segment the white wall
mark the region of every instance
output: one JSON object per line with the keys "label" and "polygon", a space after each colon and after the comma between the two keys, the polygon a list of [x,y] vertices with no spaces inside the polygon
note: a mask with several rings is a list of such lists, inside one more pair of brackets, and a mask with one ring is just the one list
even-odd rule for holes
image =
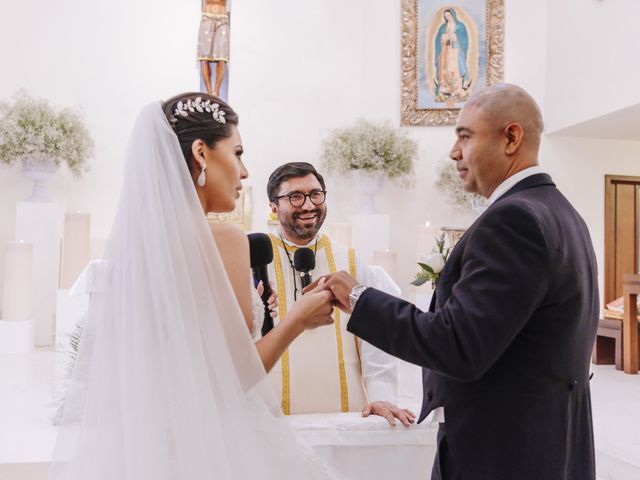
{"label": "white wall", "polygon": [[551,131],[572,125],[633,105],[640,104],[637,33],[636,22],[640,15],[640,2],[633,0],[604,1],[600,0],[564,0],[549,2],[547,17],[548,25],[547,54],[547,86],[548,98],[547,123]]}
{"label": "white wall", "polygon": [[[240,130],[246,147],[246,159],[251,175],[248,184],[254,186],[254,230],[265,230],[267,212],[265,186],[269,173],[281,163],[298,160],[317,162],[321,140],[329,129],[346,125],[360,117],[399,123],[400,95],[400,14],[397,0],[234,0],[232,15],[232,59],[231,102],[241,116]],[[90,173],[77,182],[62,174],[55,179],[53,192],[62,209],[78,208],[92,212],[92,236],[106,237],[115,211],[122,170],[122,157],[129,130],[140,106],[152,100],[197,87],[198,79],[194,57],[200,0],[178,2],[169,0],[114,0],[104,7],[79,0],[65,0],[58,2],[13,2],[0,13],[0,43],[18,47],[0,49],[0,97],[6,97],[21,86],[60,105],[82,105],[97,146]],[[397,274],[404,292],[411,293],[408,283],[414,274],[415,226],[429,220],[435,225],[466,224],[471,218],[456,218],[434,186],[436,162],[446,157],[454,137],[451,127],[404,127],[419,144],[420,152],[415,189],[404,190],[389,184],[385,189],[378,204],[393,214],[392,249],[401,252]],[[543,163],[587,219],[596,240],[602,236],[601,187],[605,164],[620,173],[638,174],[633,162],[639,152],[636,144],[598,142],[598,149],[585,140],[556,138],[544,140]],[[538,0],[506,0],[505,80],[525,86],[547,110],[552,109],[545,70],[561,67],[547,62],[547,4]],[[0,169],[0,240],[13,238],[15,202],[28,195],[30,187],[17,170]],[[329,178],[329,221],[341,221],[352,213],[348,186]],[[585,199],[582,192],[598,192]],[[580,185],[573,178],[580,171]],[[612,150],[616,156],[605,157]]]}

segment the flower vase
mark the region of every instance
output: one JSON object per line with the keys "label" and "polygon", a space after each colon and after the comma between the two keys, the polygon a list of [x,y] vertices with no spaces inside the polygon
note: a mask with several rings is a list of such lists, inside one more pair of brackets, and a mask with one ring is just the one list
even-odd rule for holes
{"label": "flower vase", "polygon": [[46,182],[55,172],[57,167],[53,161],[47,157],[37,156],[30,156],[22,159],[22,171],[25,176],[34,182],[32,193],[24,200],[28,202],[51,202],[46,186]]}
{"label": "flower vase", "polygon": [[353,190],[356,196],[357,210],[358,214],[377,214],[379,212],[375,205],[375,196],[381,194],[384,180],[384,173],[380,172],[373,172],[361,170],[355,170],[353,177],[354,181]]}

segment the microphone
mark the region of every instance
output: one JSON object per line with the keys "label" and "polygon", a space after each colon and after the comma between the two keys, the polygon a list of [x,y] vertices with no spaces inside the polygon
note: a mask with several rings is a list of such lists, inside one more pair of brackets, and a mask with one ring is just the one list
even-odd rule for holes
{"label": "microphone", "polygon": [[261,280],[264,288],[261,298],[264,305],[264,321],[261,332],[263,337],[272,329],[274,325],[268,306],[268,300],[272,293],[269,283],[267,265],[273,261],[273,253],[271,241],[267,235],[263,233],[252,233],[247,235],[249,240],[250,252],[250,261],[255,287]]}
{"label": "microphone", "polygon": [[312,282],[311,275],[308,273],[315,268],[315,253],[309,248],[304,247],[298,249],[294,254],[294,269],[300,273],[302,289],[306,288]]}

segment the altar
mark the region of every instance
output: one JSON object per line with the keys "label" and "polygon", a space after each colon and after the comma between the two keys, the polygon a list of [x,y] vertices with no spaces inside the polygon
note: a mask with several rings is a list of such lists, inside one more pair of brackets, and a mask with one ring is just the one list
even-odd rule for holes
{"label": "altar", "polygon": [[317,453],[335,467],[350,480],[386,480],[399,476],[404,480],[429,478],[437,446],[436,439],[438,424],[433,422],[425,422],[406,427],[399,422],[393,428],[383,417],[373,416],[363,418],[357,413],[340,413],[316,415],[295,415],[287,418],[290,424],[312,447]]}
{"label": "altar", "polygon": [[[437,423],[424,422],[407,428],[399,423],[392,428],[384,418],[372,416],[363,419],[357,412],[319,415],[296,415],[285,418],[289,423],[316,452],[352,480],[365,480],[388,479],[398,475],[407,480],[429,478],[436,447]],[[56,412],[53,393],[65,353],[46,348],[38,348],[28,354],[0,354],[0,377],[3,381],[0,385],[0,480],[46,480],[48,465],[52,459],[57,433],[52,421]],[[415,409],[418,398],[408,396],[406,390],[400,392],[400,405]],[[416,378],[405,374],[404,379]]]}

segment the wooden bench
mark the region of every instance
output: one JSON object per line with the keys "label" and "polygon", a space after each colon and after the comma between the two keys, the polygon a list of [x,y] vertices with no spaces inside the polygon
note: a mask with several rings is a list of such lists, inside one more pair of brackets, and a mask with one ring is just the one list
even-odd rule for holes
{"label": "wooden bench", "polygon": [[640,275],[634,274],[624,274],[623,279],[624,312],[622,324],[623,336],[622,340],[623,346],[623,362],[624,372],[630,374],[637,374],[639,368],[638,361],[639,357],[638,350],[638,317],[637,297],[640,292]]}

